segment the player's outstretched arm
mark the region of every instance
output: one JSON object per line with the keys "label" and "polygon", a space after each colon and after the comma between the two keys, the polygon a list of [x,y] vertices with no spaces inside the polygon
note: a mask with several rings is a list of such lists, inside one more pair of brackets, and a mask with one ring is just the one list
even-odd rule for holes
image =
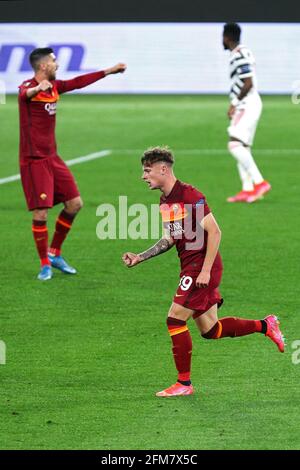
{"label": "player's outstretched arm", "polygon": [[114,66],[110,68],[104,70],[105,76],[112,74],[123,73],[124,73],[127,67],[126,64],[122,63],[119,63]]}
{"label": "player's outstretched arm", "polygon": [[71,91],[77,89],[83,88],[92,84],[108,75],[113,74],[121,73],[125,72],[126,68],[126,64],[120,63],[112,67],[107,69],[78,76],[72,79],[68,80],[56,80],[56,84],[59,94]]}
{"label": "player's outstretched arm", "polygon": [[146,260],[161,254],[169,250],[174,244],[174,240],[171,238],[167,238],[163,237],[154,245],[145,251],[139,254],[130,253],[130,252],[125,253],[122,257],[123,261],[128,267],[132,267]]}

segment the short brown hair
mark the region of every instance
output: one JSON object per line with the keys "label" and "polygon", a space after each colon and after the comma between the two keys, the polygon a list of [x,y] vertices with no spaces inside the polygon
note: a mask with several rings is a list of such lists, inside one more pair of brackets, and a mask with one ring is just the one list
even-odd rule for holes
{"label": "short brown hair", "polygon": [[39,48],[35,49],[30,53],[29,60],[32,67],[37,72],[40,61],[40,60],[54,52],[52,48],[46,47],[44,48]]}
{"label": "short brown hair", "polygon": [[141,161],[142,165],[148,164],[151,165],[158,162],[165,162],[169,164],[171,167],[174,163],[174,157],[171,150],[166,146],[161,147],[157,146],[157,147],[148,148],[144,153],[142,157],[141,156]]}

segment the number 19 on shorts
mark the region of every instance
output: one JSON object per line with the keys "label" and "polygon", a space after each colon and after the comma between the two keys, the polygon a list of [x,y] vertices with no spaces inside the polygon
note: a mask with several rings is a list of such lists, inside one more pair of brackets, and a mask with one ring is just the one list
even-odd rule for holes
{"label": "number 19 on shorts", "polygon": [[185,276],[185,275],[181,277],[179,285],[181,289],[181,290],[186,291],[189,289],[193,282],[193,278],[190,276]]}

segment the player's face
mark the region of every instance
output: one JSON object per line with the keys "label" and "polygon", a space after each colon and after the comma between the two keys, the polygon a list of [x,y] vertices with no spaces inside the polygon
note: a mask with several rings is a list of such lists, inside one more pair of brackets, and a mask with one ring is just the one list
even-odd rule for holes
{"label": "player's face", "polygon": [[228,38],[224,35],[223,36],[223,46],[225,50],[228,50],[229,48],[228,42]]}
{"label": "player's face", "polygon": [[164,164],[159,162],[152,165],[144,165],[143,167],[143,171],[142,178],[148,185],[151,190],[157,189],[161,189],[162,186],[164,181],[165,181],[164,176]]}
{"label": "player's face", "polygon": [[54,53],[52,53],[48,55],[43,63],[44,65],[44,70],[47,76],[48,80],[55,80],[56,76],[56,72],[58,68],[58,64],[55,57]]}

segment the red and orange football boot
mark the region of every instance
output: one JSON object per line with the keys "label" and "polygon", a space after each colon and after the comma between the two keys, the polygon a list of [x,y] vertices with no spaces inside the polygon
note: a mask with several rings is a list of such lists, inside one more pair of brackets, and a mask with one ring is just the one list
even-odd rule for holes
{"label": "red and orange football boot", "polygon": [[165,397],[182,396],[191,395],[194,393],[194,389],[192,385],[184,385],[178,382],[166,389],[158,392],[156,394],[157,397]]}
{"label": "red and orange football boot", "polygon": [[261,197],[265,194],[271,190],[271,186],[269,182],[265,180],[262,183],[254,185],[254,190],[256,194],[260,197]]}
{"label": "red and orange football boot", "polygon": [[234,196],[229,197],[227,198],[227,202],[233,203],[238,202],[249,202],[249,197],[253,195],[254,193],[254,191],[246,191],[242,190]]}
{"label": "red and orange football boot", "polygon": [[280,322],[278,320],[277,316],[273,315],[270,315],[264,318],[264,320],[267,325],[267,331],[265,335],[269,337],[277,346],[279,351],[283,353],[284,351],[285,343],[285,339],[279,327]]}
{"label": "red and orange football boot", "polygon": [[247,202],[250,203],[251,203],[263,198],[266,193],[271,190],[271,186],[269,182],[265,181],[262,182],[262,183],[254,185],[254,189],[251,194],[250,193]]}

